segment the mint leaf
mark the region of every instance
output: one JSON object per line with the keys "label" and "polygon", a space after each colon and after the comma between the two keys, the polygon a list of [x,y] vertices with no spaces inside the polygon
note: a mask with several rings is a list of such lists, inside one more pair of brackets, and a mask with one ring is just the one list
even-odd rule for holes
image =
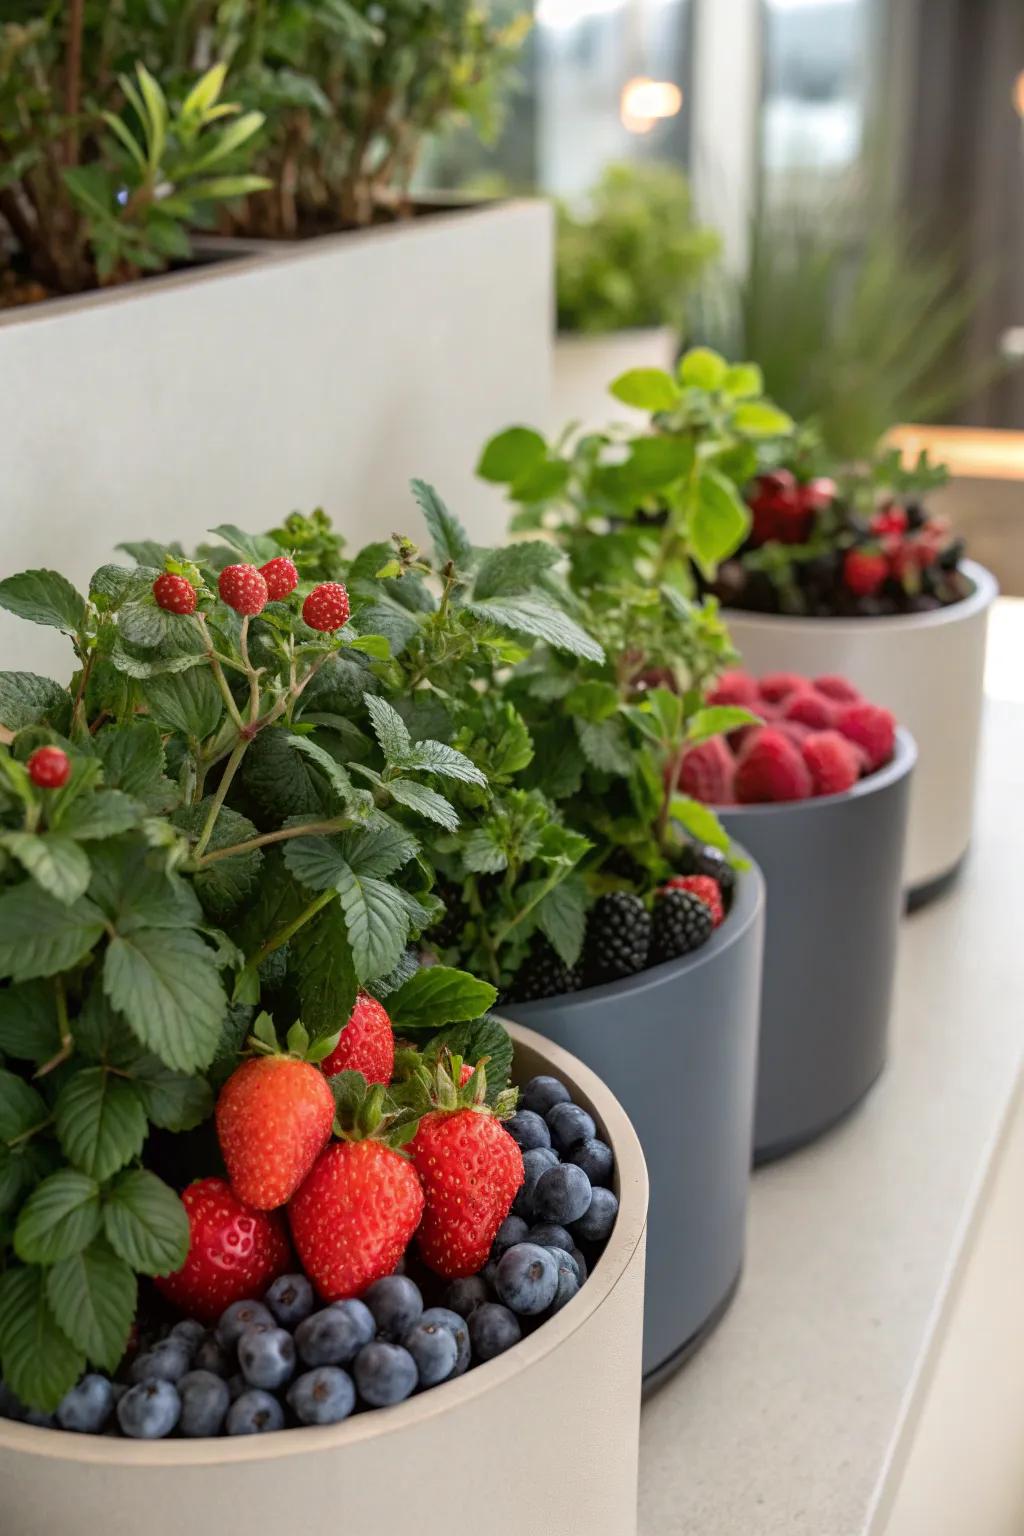
{"label": "mint leaf", "polygon": [[58,572],[45,569],[34,569],[17,574],[0,581],[0,606],[20,617],[34,623],[59,629],[72,636],[84,627],[88,606],[72,584]]}
{"label": "mint leaf", "polygon": [[605,658],[603,649],[577,623],[561,610],[537,597],[520,596],[507,598],[492,598],[466,603],[467,610],[478,618],[497,627],[545,641],[557,649],[584,659],[602,663]]}
{"label": "mint leaf", "polygon": [[509,1082],[513,1058],[513,1044],[509,1033],[498,1020],[488,1015],[473,1021],[453,1024],[438,1032],[425,1047],[424,1054],[431,1058],[445,1048],[475,1068],[486,1057],[487,1101],[492,1104]]}
{"label": "mint leaf", "polygon": [[527,469],[546,456],[547,446],[544,438],[536,430],[514,425],[491,438],[484,448],[476,467],[476,474],[482,479],[495,484],[509,484],[516,479]]}
{"label": "mint leaf", "polygon": [[0,1070],[0,1142],[9,1143],[23,1136],[34,1128],[43,1125],[47,1119],[47,1109],[40,1095],[19,1077],[12,1073]]}
{"label": "mint leaf", "polygon": [[57,832],[30,833],[25,831],[0,834],[0,846],[15,857],[41,888],[64,905],[72,904],[85,894],[91,878],[91,869],[87,855],[72,839]]}
{"label": "mint leaf", "polygon": [[74,801],[54,820],[61,832],[82,841],[100,840],[116,836],[137,826],[142,818],[140,806],[118,789],[98,790]]}
{"label": "mint leaf", "polygon": [[50,982],[34,981],[0,989],[0,1053],[21,1060],[26,1060],[41,1064],[47,1061],[58,1051],[60,1044],[60,1031],[57,1019],[54,985]]}
{"label": "mint leaf", "polygon": [[441,742],[427,739],[413,743],[401,759],[400,766],[405,771],[428,771],[457,781],[486,787],[487,778],[476,765],[461,752]]}
{"label": "mint leaf", "polygon": [[791,417],[775,406],[765,401],[751,401],[738,404],[733,414],[732,423],[736,430],[748,436],[759,437],[783,436],[793,431],[794,424]]}
{"label": "mint leaf", "polygon": [[379,696],[367,693],[364,700],[378,742],[387,763],[403,763],[412,745],[409,732],[402,718],[392,706]]}
{"label": "mint leaf", "polygon": [[564,963],[571,968],[578,960],[583,948],[587,904],[586,886],[581,876],[571,874],[542,898],[535,910],[541,930]]}
{"label": "mint leaf", "polygon": [[706,468],[701,471],[698,481],[696,503],[692,508],[689,521],[689,538],[693,555],[706,573],[712,572],[716,566],[734,552],[745,538],[750,525],[750,513],[732,482],[715,470]]}
{"label": "mint leaf", "polygon": [[415,478],[411,483],[413,494],[422,511],[438,565],[443,568],[449,561],[458,569],[465,569],[471,564],[472,550],[468,535],[432,486]]}
{"label": "mint leaf", "polygon": [[0,1277],[0,1363],[5,1383],[21,1401],[46,1412],[53,1411],[66,1392],[75,1384],[85,1368],[85,1359],[58,1326],[46,1296],[44,1271],[36,1267],[15,1267]]}
{"label": "mint leaf", "polygon": [[358,985],[344,914],[339,903],[335,900],[299,930],[290,942],[290,962],[299,992],[302,1019],[314,1040],[337,1032],[348,1019],[355,1001]]}
{"label": "mint leaf", "polygon": [[0,896],[0,976],[19,981],[48,976],[73,968],[97,943],[103,932],[103,915],[89,899],[83,897],[68,906],[34,885],[21,885],[6,890]]}
{"label": "mint leaf", "polygon": [[79,1252],[89,1244],[99,1230],[101,1218],[98,1186],[93,1179],[73,1169],[65,1168],[43,1180],[33,1191],[20,1212],[14,1235],[14,1249],[24,1263],[49,1265]]}
{"label": "mint leaf", "polygon": [[409,932],[409,916],[404,905],[401,892],[388,883],[372,878],[360,878],[345,864],[336,881],[344,914],[357,977],[360,982],[392,971],[404,950]]}
{"label": "mint leaf", "polygon": [[730,840],[714,811],[704,803],[682,795],[674,795],[670,803],[670,816],[698,841],[726,851],[730,848]]}
{"label": "mint leaf", "polygon": [[220,723],[224,708],[220,693],[209,667],[193,666],[187,670],[153,676],[143,681],[142,690],[151,718],[161,730],[175,732],[201,740],[213,733]]}
{"label": "mint leaf", "polygon": [[61,1089],[54,1108],[56,1131],[62,1148],[71,1163],[86,1174],[102,1182],[140,1153],[146,1134],[146,1118],[138,1094],[131,1083],[110,1073],[104,1067],[88,1067],[74,1074]]}
{"label": "mint leaf", "polygon": [[474,599],[480,600],[499,595],[517,595],[528,591],[535,586],[539,578],[562,558],[559,547],[542,539],[516,542],[488,552],[484,557],[475,578],[473,588]]}
{"label": "mint leaf", "polygon": [[727,376],[728,366],[725,359],[718,353],[707,347],[694,347],[685,353],[680,362],[678,369],[678,377],[682,384],[708,392],[716,392],[722,387]]}
{"label": "mint leaf", "polygon": [[178,1269],[185,1261],[189,1248],[189,1223],[187,1214],[179,1197],[156,1175],[143,1168],[123,1173],[110,1188],[103,1210],[104,1229],[112,1247],[134,1270],[151,1275],[165,1275]]}
{"label": "mint leaf", "polygon": [[455,831],[459,825],[459,817],[449,801],[428,787],[407,779],[400,778],[387,781],[385,787],[394,800],[450,831]]}
{"label": "mint leaf", "polygon": [[503,827],[501,823],[490,821],[471,831],[460,849],[463,865],[468,872],[486,874],[498,873],[508,868],[508,856],[502,844]]}
{"label": "mint leaf", "polygon": [[209,1117],[213,1108],[213,1095],[205,1078],[171,1070],[155,1056],[145,1055],[132,1063],[131,1076],[148,1119],[161,1128],[175,1132],[191,1130]]}
{"label": "mint leaf", "polygon": [[137,1282],[132,1270],[102,1239],[96,1239],[89,1248],[56,1264],[48,1273],[46,1283],[47,1298],[59,1328],[92,1362],[108,1371],[115,1370],[124,1354],[135,1315],[137,1299]]}
{"label": "mint leaf", "polygon": [[610,385],[610,393],[622,403],[649,412],[655,412],[671,410],[680,403],[681,391],[670,375],[662,370],[650,368],[638,368],[624,372]]}
{"label": "mint leaf", "polygon": [[123,790],[126,795],[145,797],[159,785],[164,771],[164,749],[159,729],[153,721],[139,720],[122,726],[103,730],[94,738],[96,749],[104,765],[104,782],[108,788]]}
{"label": "mint leaf", "polygon": [[760,396],[764,391],[764,381],[762,372],[759,366],[753,363],[743,363],[728,366],[720,386],[723,393],[733,399],[746,399]]}
{"label": "mint leaf", "polygon": [[48,724],[62,733],[66,732],[70,722],[72,703],[70,696],[66,690],[48,678],[33,673],[8,671],[0,673],[0,724],[15,732],[37,724]]}
{"label": "mint leaf", "polygon": [[109,943],[104,961],[104,989],[115,1007],[123,1014],[136,1036],[168,1066],[188,1073],[208,1067],[214,1057],[227,1004],[214,957],[205,943],[191,929],[142,929],[125,936],[120,934]]}
{"label": "mint leaf", "polygon": [[621,720],[613,717],[597,723],[576,717],[574,723],[579,744],[585,758],[594,767],[602,771],[621,776],[629,776],[633,767],[633,757]]}
{"label": "mint leaf", "polygon": [[388,1010],[396,1031],[426,1029],[436,1029],[448,1023],[480,1018],[493,1004],[498,994],[495,987],[460,970],[443,966],[429,966],[421,969],[389,996]]}
{"label": "mint leaf", "polygon": [[686,738],[688,743],[697,743],[734,730],[746,725],[756,725],[762,723],[761,717],[744,708],[732,706],[709,706],[697,711],[687,722]]}

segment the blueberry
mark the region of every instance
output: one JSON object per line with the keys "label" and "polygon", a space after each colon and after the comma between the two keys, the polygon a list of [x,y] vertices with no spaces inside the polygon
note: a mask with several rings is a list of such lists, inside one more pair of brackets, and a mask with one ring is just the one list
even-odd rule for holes
{"label": "blueberry", "polygon": [[231,1401],[234,1402],[249,1390],[249,1385],[242,1373],[239,1370],[229,1377],[227,1383]]}
{"label": "blueberry", "polygon": [[244,1299],[231,1304],[223,1313],[217,1326],[216,1335],[217,1340],[225,1349],[235,1345],[245,1329],[258,1323],[275,1326],[275,1320],[268,1308],[256,1300]]}
{"label": "blueberry", "polygon": [[520,1324],[514,1314],[505,1306],[488,1302],[476,1309],[470,1318],[468,1323],[474,1358],[481,1363],[493,1359],[520,1341],[522,1336]]}
{"label": "blueberry", "polygon": [[447,1289],[444,1300],[447,1307],[464,1319],[468,1319],[477,1308],[488,1302],[489,1294],[487,1282],[479,1275],[454,1280]]}
{"label": "blueberry", "polygon": [[530,1243],[522,1243],[508,1250],[499,1262],[496,1287],[501,1301],[517,1314],[531,1316],[538,1315],[549,1307],[554,1299],[558,1284],[558,1268],[552,1250]]}
{"label": "blueberry", "polygon": [[30,1426],[50,1429],[58,1427],[55,1414],[32,1408],[27,1408],[25,1412],[23,1421]]}
{"label": "blueberry", "polygon": [[581,1168],[571,1164],[562,1164],[543,1173],[534,1192],[534,1208],[540,1220],[568,1225],[582,1218],[590,1207],[593,1191],[586,1174]]}
{"label": "blueberry", "polygon": [[549,1147],[551,1143],[551,1134],[542,1116],[529,1109],[521,1109],[504,1124],[506,1129],[523,1151]]}
{"label": "blueberry", "polygon": [[126,1392],[117,1405],[117,1417],[122,1432],[128,1437],[140,1439],[156,1439],[168,1436],[178,1423],[181,1411],[181,1399],[175,1386],[167,1380],[155,1379],[136,1384]]}
{"label": "blueberry", "polygon": [[245,1330],[238,1342],[238,1356],[240,1368],[249,1385],[267,1390],[276,1390],[292,1377],[296,1361],[296,1344],[290,1333],[280,1328],[257,1325]]}
{"label": "blueberry", "polygon": [[526,1240],[544,1247],[569,1251],[574,1247],[573,1240],[566,1228],[559,1224],[539,1224],[531,1229]]}
{"label": "blueberry", "polygon": [[545,1118],[555,1105],[570,1102],[571,1096],[567,1088],[558,1080],[549,1076],[537,1076],[529,1081],[521,1092],[519,1102],[520,1109],[532,1111]]}
{"label": "blueberry", "polygon": [[570,1251],[571,1256],[576,1263],[579,1274],[579,1282],[581,1286],[586,1280],[588,1276],[588,1268],[586,1260],[583,1254],[577,1246],[573,1246]]}
{"label": "blueberry", "polygon": [[450,1331],[455,1340],[457,1353],[454,1375],[459,1376],[468,1369],[471,1357],[470,1340],[466,1320],[456,1312],[446,1307],[431,1307],[424,1312],[421,1323],[439,1324]]}
{"label": "blueberry", "polygon": [[5,1383],[0,1380],[0,1417],[14,1421],[21,1421],[24,1417],[25,1411],[24,1406],[17,1397]]}
{"label": "blueberry", "polygon": [[551,1136],[552,1144],[559,1153],[565,1154],[576,1141],[596,1137],[596,1124],[587,1112],[574,1104],[568,1103],[559,1103],[548,1113],[547,1122]]}
{"label": "blueberry", "polygon": [[373,1341],[363,1347],[356,1359],[354,1369],[355,1382],[361,1399],[371,1407],[384,1407],[403,1401],[415,1390],[418,1378],[416,1364],[411,1354],[401,1346],[383,1341]]}
{"label": "blueberry", "polygon": [[552,1311],[558,1311],[577,1294],[581,1284],[579,1269],[570,1252],[556,1249],[551,1250],[558,1269],[558,1282],[555,1296],[552,1306]]}
{"label": "blueberry", "polygon": [[91,1373],[85,1375],[62,1399],[56,1410],[57,1421],[61,1428],[79,1433],[98,1434],[103,1430],[114,1409],[114,1394],[110,1381],[102,1375]]}
{"label": "blueberry", "polygon": [[526,1221],[521,1217],[511,1213],[502,1223],[497,1232],[491,1250],[492,1257],[498,1258],[510,1247],[525,1240],[529,1229]]}
{"label": "blueberry", "polygon": [[292,1329],[312,1313],[315,1303],[313,1287],[304,1274],[282,1276],[275,1280],[264,1296],[264,1301],[280,1325]]}
{"label": "blueberry", "polygon": [[402,1344],[413,1358],[421,1387],[428,1388],[443,1382],[455,1373],[458,1352],[455,1337],[451,1330],[439,1322],[424,1321],[422,1317],[403,1337]]}
{"label": "blueberry", "polygon": [[368,1341],[359,1318],[338,1306],[317,1312],[299,1324],[295,1331],[294,1341],[300,1358],[305,1365],[312,1367],[328,1365],[346,1365],[352,1361],[360,1348]]}
{"label": "blueberry", "polygon": [[276,1398],[264,1390],[252,1389],[244,1393],[234,1401],[228,1411],[226,1419],[226,1433],[231,1436],[261,1434],[283,1429],[285,1424],[284,1410]]}
{"label": "blueberry", "polygon": [[361,1343],[370,1342],[376,1335],[377,1327],[375,1318],[369,1308],[363,1301],[356,1299],[346,1299],[331,1304],[330,1310],[338,1310],[344,1312],[353,1324]]}
{"label": "blueberry", "polygon": [[373,1315],[379,1336],[393,1341],[401,1338],[421,1317],[423,1310],[423,1300],[419,1289],[413,1281],[405,1276],[391,1275],[376,1281],[366,1292],[363,1299]]}
{"label": "blueberry", "polygon": [[227,1382],[211,1372],[200,1369],[187,1373],[177,1385],[182,1403],[179,1431],[185,1437],[194,1438],[219,1436],[232,1398]]}
{"label": "blueberry", "polygon": [[153,1380],[177,1381],[191,1368],[191,1352],[182,1340],[169,1337],[153,1345],[151,1350],[136,1356],[132,1363],[129,1374],[132,1382],[137,1383]]}
{"label": "blueberry", "polygon": [[614,1166],[614,1158],[611,1149],[606,1143],[595,1137],[583,1139],[573,1144],[566,1155],[567,1161],[583,1169],[592,1185],[606,1185],[610,1180]]}
{"label": "blueberry", "polygon": [[194,1358],[194,1369],[206,1371],[226,1379],[232,1374],[234,1367],[233,1351],[227,1350],[220,1345],[214,1335],[210,1334],[199,1345]]}
{"label": "blueberry", "polygon": [[612,1191],[604,1188],[593,1189],[591,1203],[586,1212],[573,1223],[572,1229],[577,1239],[581,1238],[589,1242],[604,1242],[609,1236],[614,1226],[618,1210],[618,1199]]}
{"label": "blueberry", "polygon": [[559,1163],[558,1153],[550,1148],[537,1148],[523,1153],[524,1181],[517,1194],[512,1207],[513,1213],[528,1221],[533,1219],[533,1196],[537,1182],[543,1172]]}
{"label": "blueberry", "polygon": [[169,1338],[180,1340],[188,1350],[191,1356],[195,1353],[207,1337],[207,1331],[204,1325],[196,1319],[189,1318],[176,1323],[170,1331]]}
{"label": "blueberry", "polygon": [[327,1425],[341,1422],[350,1415],[355,1405],[356,1393],[352,1378],[346,1371],[334,1366],[322,1366],[300,1376],[292,1383],[287,1395],[289,1405],[302,1425]]}

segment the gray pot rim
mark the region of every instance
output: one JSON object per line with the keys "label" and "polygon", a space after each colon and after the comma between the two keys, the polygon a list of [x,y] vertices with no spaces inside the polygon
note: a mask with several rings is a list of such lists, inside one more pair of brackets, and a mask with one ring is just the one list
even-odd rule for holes
{"label": "gray pot rim", "polygon": [[658,964],[632,976],[577,991],[514,1006],[516,1018],[528,1025],[535,1013],[557,1004],[567,1012],[584,1009],[598,1002],[631,1000],[652,988],[675,983],[701,967],[714,963],[729,950],[743,941],[751,928],[758,920],[765,903],[765,881],[759,866],[738,843],[732,842],[734,851],[749,861],[749,868],[739,873],[732,905],[724,921],[701,948],[692,954]]}
{"label": "gray pot rim", "polygon": [[965,559],[960,562],[959,568],[972,582],[973,590],[965,597],[940,609],[918,614],[900,614],[871,617],[819,616],[762,613],[722,605],[721,613],[727,628],[732,618],[754,625],[801,627],[812,629],[825,624],[832,631],[853,635],[864,632],[865,628],[878,632],[934,628],[972,618],[991,605],[999,594],[998,580],[989,570],[973,560]]}
{"label": "gray pot rim", "polygon": [[912,771],[917,761],[918,753],[915,739],[905,727],[897,726],[893,757],[885,766],[858,781],[851,789],[830,795],[812,796],[797,800],[712,806],[717,815],[730,817],[764,816],[783,813],[813,815],[839,802],[865,798],[883,791]]}

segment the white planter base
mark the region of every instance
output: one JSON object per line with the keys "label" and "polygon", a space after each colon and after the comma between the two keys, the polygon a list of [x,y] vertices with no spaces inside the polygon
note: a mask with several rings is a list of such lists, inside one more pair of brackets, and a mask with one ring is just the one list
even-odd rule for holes
{"label": "white planter base", "polygon": [[555,339],[550,424],[552,432],[559,432],[571,421],[589,429],[601,429],[611,422],[635,420],[639,427],[648,420],[648,415],[622,405],[609,394],[609,385],[622,373],[633,368],[672,369],[679,346],[679,335],[670,327],[628,330],[599,335],[559,334]]}

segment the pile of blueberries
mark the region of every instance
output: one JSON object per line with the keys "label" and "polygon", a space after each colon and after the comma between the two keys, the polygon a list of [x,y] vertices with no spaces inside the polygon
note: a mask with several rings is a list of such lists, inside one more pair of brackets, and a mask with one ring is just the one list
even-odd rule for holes
{"label": "pile of blueberries", "polygon": [[495,1239],[489,1261],[480,1274],[446,1284],[425,1270],[411,1273],[417,1263],[411,1250],[400,1272],[376,1281],[362,1296],[318,1308],[312,1286],[302,1273],[278,1277],[261,1300],[239,1300],[228,1307],[211,1330],[195,1319],[183,1319],[146,1341],[115,1380],[91,1372],[66,1394],[53,1416],[27,1412],[0,1383],[0,1415],[65,1430],[143,1439],[261,1434],[290,1427],[337,1424],[356,1411],[391,1406],[498,1356],[570,1301],[583,1283],[614,1227],[619,1203],[611,1188],[615,1161],[589,1113],[574,1104],[562,1082],[543,1075],[528,1082],[507,1128],[522,1148],[526,1179]]}

